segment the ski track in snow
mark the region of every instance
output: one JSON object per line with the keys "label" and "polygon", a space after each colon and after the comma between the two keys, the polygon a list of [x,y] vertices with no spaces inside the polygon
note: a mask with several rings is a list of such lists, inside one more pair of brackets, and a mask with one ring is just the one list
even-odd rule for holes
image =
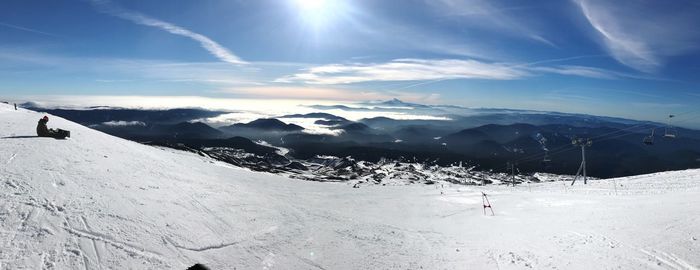
{"label": "ski track in snow", "polygon": [[17,154],[18,153],[13,153],[9,159],[7,160],[6,165],[8,165],[13,161]]}
{"label": "ski track in snow", "polygon": [[[344,183],[323,183],[294,180],[266,173],[253,172],[189,153],[137,144],[95,131],[53,116],[51,125],[71,130],[73,137],[67,140],[39,138],[0,138],[0,156],[9,157],[0,168],[0,269],[184,269],[195,263],[203,263],[214,269],[503,269],[700,269],[700,170],[670,172],[608,180],[593,181],[587,186],[552,182],[513,187],[497,186],[386,186],[363,186],[357,190]],[[15,111],[0,103],[0,120],[8,126],[0,132],[0,137],[31,135],[40,114],[23,110]],[[481,201],[481,191],[488,193],[496,216],[483,216]]]}
{"label": "ski track in snow", "polygon": [[654,250],[648,251],[644,249],[639,249],[642,253],[646,254],[650,257],[659,262],[664,264],[664,265],[673,269],[684,270],[688,270],[697,269],[692,265],[685,261],[677,257],[676,255],[667,253],[662,251],[658,251]]}
{"label": "ski track in snow", "polygon": [[146,250],[142,248],[135,245],[111,239],[109,236],[102,234],[85,230],[73,228],[67,226],[62,228],[70,233],[79,237],[90,239],[90,240],[103,242],[111,245],[118,249],[123,250],[133,255],[137,255],[144,258],[150,258],[154,259],[161,260],[161,255],[155,252]]}

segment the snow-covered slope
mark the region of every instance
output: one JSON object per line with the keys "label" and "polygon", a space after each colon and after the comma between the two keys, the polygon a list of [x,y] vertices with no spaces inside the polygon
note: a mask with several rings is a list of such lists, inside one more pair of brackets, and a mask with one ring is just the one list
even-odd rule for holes
{"label": "snow-covered slope", "polygon": [[[72,130],[72,138],[65,140],[33,137],[40,114],[0,105],[0,269],[183,269],[195,263],[203,263],[215,269],[508,269],[535,268],[580,269],[621,268],[698,269],[700,261],[700,171],[692,170],[610,180],[600,180],[586,186],[569,187],[560,182],[507,187],[503,186],[451,186],[447,184],[350,188],[347,184],[300,181],[264,173],[254,173],[189,153],[151,147],[116,138],[52,116],[48,126]],[[483,216],[481,191],[489,193],[496,216]]]}

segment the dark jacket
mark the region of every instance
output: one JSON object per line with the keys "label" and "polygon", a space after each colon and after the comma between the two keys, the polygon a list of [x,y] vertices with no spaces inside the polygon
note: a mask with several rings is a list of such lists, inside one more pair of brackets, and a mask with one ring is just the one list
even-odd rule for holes
{"label": "dark jacket", "polygon": [[51,132],[49,130],[47,126],[47,122],[49,121],[42,119],[40,119],[37,126],[37,135],[41,137],[49,137],[51,136]]}

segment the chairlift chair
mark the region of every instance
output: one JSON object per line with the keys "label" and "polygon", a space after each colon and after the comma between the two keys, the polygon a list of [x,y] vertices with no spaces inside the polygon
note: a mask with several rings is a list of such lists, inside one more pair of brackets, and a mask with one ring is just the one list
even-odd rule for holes
{"label": "chairlift chair", "polygon": [[672,139],[676,138],[676,134],[675,130],[671,129],[672,128],[667,128],[665,133],[664,136],[666,138]]}
{"label": "chairlift chair", "polygon": [[545,153],[543,160],[544,163],[551,162],[551,160],[548,154],[548,151],[546,152]]}
{"label": "chairlift chair", "polygon": [[653,145],[654,143],[654,136],[655,128],[653,128],[651,134],[651,135],[644,137],[643,142],[644,144],[649,145]]}
{"label": "chairlift chair", "polygon": [[664,138],[673,139],[677,137],[677,134],[675,130],[671,124],[672,118],[674,118],[676,116],[672,114],[669,116],[667,125],[665,129]]}

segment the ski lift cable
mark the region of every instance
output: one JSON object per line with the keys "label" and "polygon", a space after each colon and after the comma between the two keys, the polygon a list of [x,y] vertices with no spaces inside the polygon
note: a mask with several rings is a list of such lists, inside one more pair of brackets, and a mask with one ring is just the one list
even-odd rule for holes
{"label": "ski lift cable", "polygon": [[659,128],[654,125],[650,124],[651,125],[648,125],[639,130],[637,130],[633,132],[626,132],[622,134],[612,135],[614,136],[609,136],[602,138],[597,139],[597,141],[605,141],[622,137],[630,135],[639,135],[637,134],[641,132],[645,133],[649,131],[645,131],[650,127],[652,128],[652,134],[655,132],[653,131]]}
{"label": "ski lift cable", "polygon": [[[700,117],[697,116],[688,118],[688,115],[697,114],[695,113],[700,113],[700,109],[692,109],[694,110],[689,110],[681,113],[675,114],[669,114],[669,121],[671,117],[672,118],[676,119],[672,121],[672,122],[676,124],[683,123],[700,118]],[[678,121],[679,118],[685,118],[685,119]],[[667,122],[667,127],[669,124],[669,122]]]}
{"label": "ski lift cable", "polygon": [[[597,142],[609,141],[610,140],[620,138],[626,136],[633,135],[637,132],[627,132],[625,133],[612,136],[608,136],[604,138],[601,138],[597,139]],[[654,130],[655,129],[659,127],[654,127],[655,126],[651,124],[647,124],[653,127]]]}
{"label": "ski lift cable", "polygon": [[[604,137],[599,135],[597,140],[598,142],[611,140],[626,136],[633,134],[633,132],[626,132],[626,133],[613,136],[607,136]],[[651,124],[645,124],[641,125],[638,125],[633,127],[627,128],[625,129],[628,130],[642,126],[651,126],[655,129],[656,129],[655,125]],[[695,119],[698,119],[698,117],[694,117],[692,118],[688,118],[684,120],[675,122],[678,123],[683,122]],[[552,155],[560,153],[566,151],[561,151],[554,153],[549,153]],[[685,112],[684,115],[686,115],[691,112]],[[700,110],[693,110],[696,112],[700,112]],[[571,149],[566,149],[569,150]]]}
{"label": "ski lift cable", "polygon": [[[527,163],[541,159],[543,154],[537,154],[526,158],[522,158],[515,161],[513,162],[518,163]],[[550,157],[553,155],[555,155],[574,150],[577,150],[577,148],[568,145],[559,148],[564,148],[554,152],[550,151],[549,153]],[[508,169],[506,165],[503,169],[504,170]]]}
{"label": "ski lift cable", "polygon": [[[567,145],[560,146],[549,150],[544,153],[539,153],[517,159],[516,162],[521,160],[540,159],[545,155],[549,154],[550,156],[559,153],[560,150],[567,150],[571,146],[567,144]],[[593,140],[599,140],[603,138],[611,136],[613,134],[625,131],[642,127],[651,125],[653,124],[640,124],[633,126],[611,132],[604,134],[591,138]],[[624,135],[631,134],[630,132]]]}
{"label": "ski lift cable", "polygon": [[[514,161],[514,163],[527,163],[541,159],[541,157],[537,156],[539,157],[534,157],[526,159],[521,159],[517,161]],[[572,147],[564,149],[549,154],[551,155],[554,155],[562,153],[569,151],[575,150],[578,148]],[[505,170],[509,168],[506,166],[503,167],[503,170]]]}
{"label": "ski lift cable", "polygon": [[[612,136],[608,136],[603,138],[599,138],[595,141],[600,142],[601,142],[619,138],[626,136],[633,135],[638,135],[637,133],[641,132],[641,130],[634,132],[627,132],[625,133]],[[649,124],[650,125],[653,127],[653,125]],[[649,127],[644,127],[647,128]]]}
{"label": "ski lift cable", "polygon": [[[568,148],[564,149],[551,153],[550,152],[550,157],[554,155],[577,149],[576,148],[568,146]],[[530,157],[532,158],[524,159],[517,162],[523,163],[526,163],[534,161],[537,161],[543,158],[543,157],[538,156],[536,157]]]}
{"label": "ski lift cable", "polygon": [[[656,124],[652,123],[642,123],[644,124],[639,124],[628,127],[623,129],[619,129],[611,132],[599,135],[590,139],[595,140],[605,140],[622,137],[634,132],[626,132],[625,131],[636,129],[642,127],[646,128],[651,127],[655,129],[660,127]],[[673,115],[672,117],[678,119],[680,115],[685,115],[691,113],[695,113],[700,112],[700,108],[696,110],[692,110],[688,111],[678,114]],[[684,120],[679,121],[675,121],[676,124],[689,121],[689,120],[698,119],[698,117],[689,118]],[[624,132],[624,134],[616,135],[612,135],[620,132]],[[549,151],[551,155],[552,151]],[[541,153],[537,155],[542,155]]]}
{"label": "ski lift cable", "polygon": [[[644,124],[640,124],[623,129],[600,135],[593,138],[591,139],[598,140],[613,134],[632,129],[634,129],[641,126],[652,126],[653,128],[657,128],[659,127],[654,124],[648,123]],[[695,109],[676,114],[671,114],[672,116],[670,117],[677,119],[681,116],[693,113],[697,113],[700,112],[700,109]],[[679,121],[674,121],[676,124],[689,121],[689,120],[698,119],[698,117],[694,117],[690,118],[687,118],[683,120]],[[668,126],[668,122],[667,124],[664,126]]]}
{"label": "ski lift cable", "polygon": [[700,109],[692,109],[684,112],[678,113],[680,114],[675,114],[674,117],[677,118],[680,116],[692,113],[700,112]]}
{"label": "ski lift cable", "polygon": [[[678,121],[674,121],[675,124],[683,123],[691,120],[695,120],[700,118],[700,117],[690,117],[692,118],[687,118],[683,120]],[[699,113],[700,111],[700,110],[696,110],[692,113]],[[676,114],[674,118],[680,118]]]}
{"label": "ski lift cable", "polygon": [[[654,129],[658,128],[658,125],[651,123],[646,123],[642,124],[639,124],[622,129],[599,135],[591,139],[601,142],[602,141],[606,141],[626,136],[640,132],[642,130],[632,131],[631,130],[643,127],[646,128],[652,127]],[[564,145],[545,152],[544,153],[540,153],[520,158],[513,161],[513,162],[526,163],[532,161],[538,160],[547,155],[551,156],[569,151],[577,149],[568,145]],[[678,118],[678,116],[682,115],[686,115],[691,113],[700,112],[700,110],[694,110],[688,111],[679,114],[674,115],[674,118]],[[680,121],[676,121],[676,124],[684,122],[695,119],[698,119],[698,117],[692,117]],[[616,133],[625,132],[622,134],[616,134]],[[506,166],[502,168],[507,169]]]}
{"label": "ski lift cable", "polygon": [[[578,149],[569,145],[564,145],[544,153],[540,153],[525,157],[519,158],[513,162],[525,163],[538,160],[542,158],[543,156],[548,154],[550,157],[554,155]],[[605,134],[592,138],[598,141],[605,141],[625,136],[633,134],[639,132],[626,132],[626,133],[613,136],[609,136],[624,130],[625,131],[637,128],[643,127],[648,128],[647,126],[653,126],[653,124],[640,124],[613,132],[608,133],[607,135]]]}
{"label": "ski lift cable", "polygon": [[[549,153],[550,157],[554,155],[555,155],[569,151],[579,149],[575,147],[573,147],[570,145],[566,145],[565,148],[561,149],[557,151],[551,152]],[[528,158],[518,162],[527,162],[534,161],[538,160],[542,158],[541,155],[543,154],[540,154],[540,156]]]}
{"label": "ski lift cable", "polygon": [[[634,133],[638,133],[640,131],[630,132],[625,132],[635,129],[643,127],[646,128],[652,127],[653,129],[658,128],[657,124],[649,123],[644,123],[635,125],[622,129],[617,130],[596,136],[590,139],[600,141],[606,141],[612,139],[623,137]],[[552,155],[556,154],[570,150],[568,145],[564,145],[545,152],[546,153],[540,153],[520,158],[515,160],[515,162],[535,160],[540,159],[547,154]],[[687,111],[678,115],[674,115],[676,119],[680,115],[685,115],[694,111]],[[676,121],[676,123],[687,121],[692,119],[687,119],[682,121]],[[624,132],[623,134],[613,135],[620,132]],[[700,110],[693,110],[699,112]]]}
{"label": "ski lift cable", "polygon": [[626,136],[631,135],[633,134],[631,133],[624,133],[626,134],[621,134],[602,139],[599,139],[598,142],[601,142],[610,140],[615,139]]}
{"label": "ski lift cable", "polygon": [[622,137],[633,134],[633,133],[629,132],[631,133],[620,134],[615,136],[611,136],[606,138],[604,138],[597,140],[599,142],[606,141]]}
{"label": "ski lift cable", "polygon": [[[512,162],[516,163],[529,163],[527,162],[538,160],[542,158],[543,154],[539,153],[541,154],[538,154],[532,155],[528,157],[523,157]],[[548,151],[550,156],[577,149],[568,145],[564,145],[566,146],[559,147],[559,149],[554,151]],[[504,169],[506,168],[505,166]]]}
{"label": "ski lift cable", "polygon": [[622,129],[621,129],[607,133],[591,138],[593,140],[597,140],[611,135],[617,133],[622,132],[640,127],[645,126],[654,126],[654,124],[649,123],[645,123],[643,124],[639,124],[629,127]]}
{"label": "ski lift cable", "polygon": [[[654,129],[659,128],[658,125],[650,123],[646,123],[644,124],[640,124],[629,127],[604,134],[591,138],[599,142],[606,141],[630,135],[640,132],[642,130],[635,131],[631,131],[631,130],[643,127],[646,128],[652,127]],[[548,155],[550,156],[577,149],[568,145],[564,145],[552,150],[517,159],[513,162],[523,163],[527,163],[533,161],[541,159],[543,156]],[[672,116],[675,118],[692,113],[700,112],[700,110],[691,110]],[[676,124],[700,118],[700,117],[692,117],[679,121],[675,121]],[[616,133],[625,132],[622,134],[616,134]],[[507,166],[502,168],[507,169]]]}
{"label": "ski lift cable", "polygon": [[569,148],[571,146],[567,144],[554,148],[548,150],[543,153],[539,153],[523,157],[520,158],[515,160],[515,162],[522,160],[536,159],[540,159],[541,158],[548,153],[551,155],[552,154],[559,153],[556,151],[558,151]]}
{"label": "ski lift cable", "polygon": [[[645,124],[639,124],[622,129],[619,129],[614,131],[599,135],[595,137],[591,138],[591,140],[599,140],[599,139],[607,137],[617,133],[623,132],[634,129],[642,127],[653,125],[648,123],[643,123]],[[549,151],[548,151],[551,155],[552,153],[557,151],[569,147],[569,145],[564,145],[559,147]],[[544,155],[541,153],[535,155],[539,156]],[[530,157],[526,157],[524,158],[528,158]]]}
{"label": "ski lift cable", "polygon": [[[547,155],[551,158],[554,155],[577,149],[577,148],[573,147],[572,146],[567,144],[556,148],[553,148],[553,150],[547,151],[545,153],[541,153],[530,155],[531,156],[522,157],[513,161],[513,162],[522,163],[528,163],[528,162],[540,160]],[[507,166],[503,168],[507,170]]]}
{"label": "ski lift cable", "polygon": [[[558,151],[552,152],[554,153],[548,153],[551,155],[555,155],[570,151],[577,150],[579,149],[576,147],[571,147],[571,145],[567,145],[565,149],[562,149]],[[527,163],[532,161],[536,161],[540,159],[542,157],[531,157],[533,158],[525,159],[518,162],[523,163]]]}

